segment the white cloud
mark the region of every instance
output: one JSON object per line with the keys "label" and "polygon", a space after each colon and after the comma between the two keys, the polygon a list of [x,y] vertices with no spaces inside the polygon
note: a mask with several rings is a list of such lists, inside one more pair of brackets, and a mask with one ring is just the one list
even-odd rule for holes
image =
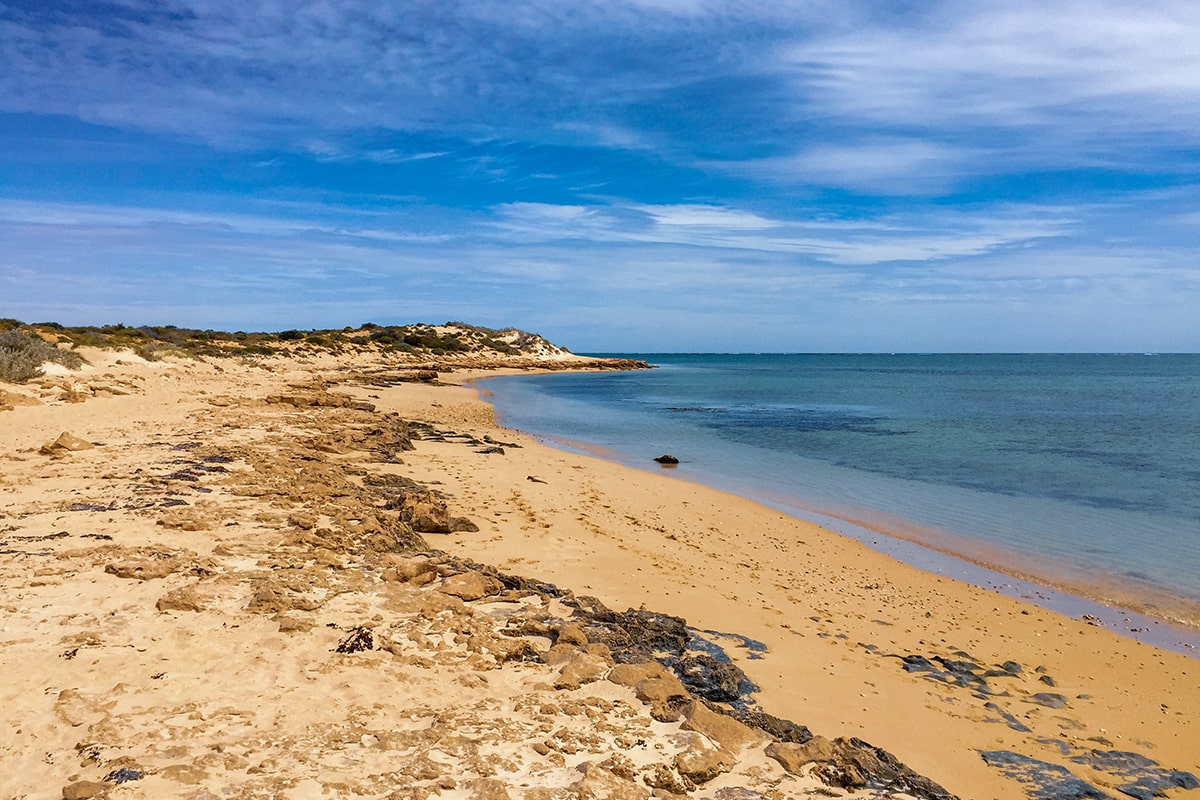
{"label": "white cloud", "polygon": [[692,204],[655,206],[643,204],[591,206],[518,203],[499,207],[494,225],[505,239],[525,243],[583,240],[614,244],[675,245],[718,250],[786,254],[802,257],[810,262],[860,266],[901,261],[921,262],[975,256],[1067,235],[1075,225],[1071,210],[1062,208],[995,207],[973,214],[946,212],[879,217],[869,220],[839,220],[816,214],[796,219],[771,219],[752,212],[727,207]]}
{"label": "white cloud", "polygon": [[780,51],[801,92],[822,112],[856,120],[937,130],[965,125],[997,128],[1066,124],[1077,134],[1073,120],[1092,126],[1099,120],[1103,129],[1164,130],[1193,133],[1200,111],[1200,9],[1186,4],[1159,2],[1131,4],[1104,2],[1005,2],[942,6],[913,25],[859,30],[842,35],[795,42]]}

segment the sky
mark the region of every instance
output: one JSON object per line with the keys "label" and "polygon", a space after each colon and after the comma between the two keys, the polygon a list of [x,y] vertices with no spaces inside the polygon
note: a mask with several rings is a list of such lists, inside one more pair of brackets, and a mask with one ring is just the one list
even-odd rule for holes
{"label": "sky", "polygon": [[164,324],[235,331],[457,321],[530,330],[577,352],[1200,351],[1200,4],[1165,1],[998,2],[634,0],[313,1],[235,0],[0,0],[0,317],[68,324]]}

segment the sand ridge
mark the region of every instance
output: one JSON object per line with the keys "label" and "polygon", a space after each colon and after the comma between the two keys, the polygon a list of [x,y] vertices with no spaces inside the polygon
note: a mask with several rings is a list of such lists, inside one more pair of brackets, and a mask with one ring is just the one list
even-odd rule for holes
{"label": "sand ridge", "polygon": [[[496,426],[489,408],[462,381],[482,373],[460,370],[413,383],[367,357],[153,362],[97,351],[86,371],[4,390],[38,400],[0,414],[0,675],[1,796],[7,797],[115,796],[246,797],[770,797],[855,796],[829,775],[835,737],[862,737],[962,797],[1021,797],[1036,790],[1035,770],[1004,752],[1064,771],[1111,795],[1145,775],[1174,779],[1196,768],[1194,661],[1127,642],[1079,622],[903,567],[846,540],[749,502],[679,481],[556,451]],[[712,711],[663,667],[627,665],[598,621],[605,607],[677,614],[718,642],[755,685],[757,706],[823,733],[807,745],[784,741]],[[413,534],[439,517],[466,519],[479,530]],[[1097,760],[1096,753],[1136,751],[1157,765]],[[413,483],[430,497],[405,505]],[[911,796],[895,787],[862,796]]]}

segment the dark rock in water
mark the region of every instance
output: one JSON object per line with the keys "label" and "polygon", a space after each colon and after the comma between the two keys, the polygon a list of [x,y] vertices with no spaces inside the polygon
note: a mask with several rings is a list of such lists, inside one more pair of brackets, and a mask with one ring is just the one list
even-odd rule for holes
{"label": "dark rock in water", "polygon": [[721,702],[735,702],[741,699],[744,685],[748,682],[744,672],[734,664],[728,661],[721,661],[706,653],[687,655],[680,659],[678,671],[683,683],[696,694],[706,699]]}
{"label": "dark rock in water", "polygon": [[981,755],[987,764],[998,768],[1007,776],[1029,786],[1028,794],[1036,800],[1085,800],[1092,797],[1101,800],[1114,800],[1110,795],[1076,777],[1064,767],[1035,759],[1010,751],[982,751]]}
{"label": "dark rock in water", "polygon": [[680,463],[678,458],[675,455],[665,454],[652,459],[662,465],[677,465]]}

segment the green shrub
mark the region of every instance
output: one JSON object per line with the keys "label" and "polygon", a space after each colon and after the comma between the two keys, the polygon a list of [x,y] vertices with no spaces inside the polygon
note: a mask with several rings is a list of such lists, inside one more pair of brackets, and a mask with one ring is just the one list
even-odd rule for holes
{"label": "green shrub", "polygon": [[10,329],[0,334],[0,380],[12,383],[22,383],[43,375],[42,365],[49,361],[57,362],[71,369],[78,369],[83,363],[83,359],[77,352],[61,349],[24,330]]}

